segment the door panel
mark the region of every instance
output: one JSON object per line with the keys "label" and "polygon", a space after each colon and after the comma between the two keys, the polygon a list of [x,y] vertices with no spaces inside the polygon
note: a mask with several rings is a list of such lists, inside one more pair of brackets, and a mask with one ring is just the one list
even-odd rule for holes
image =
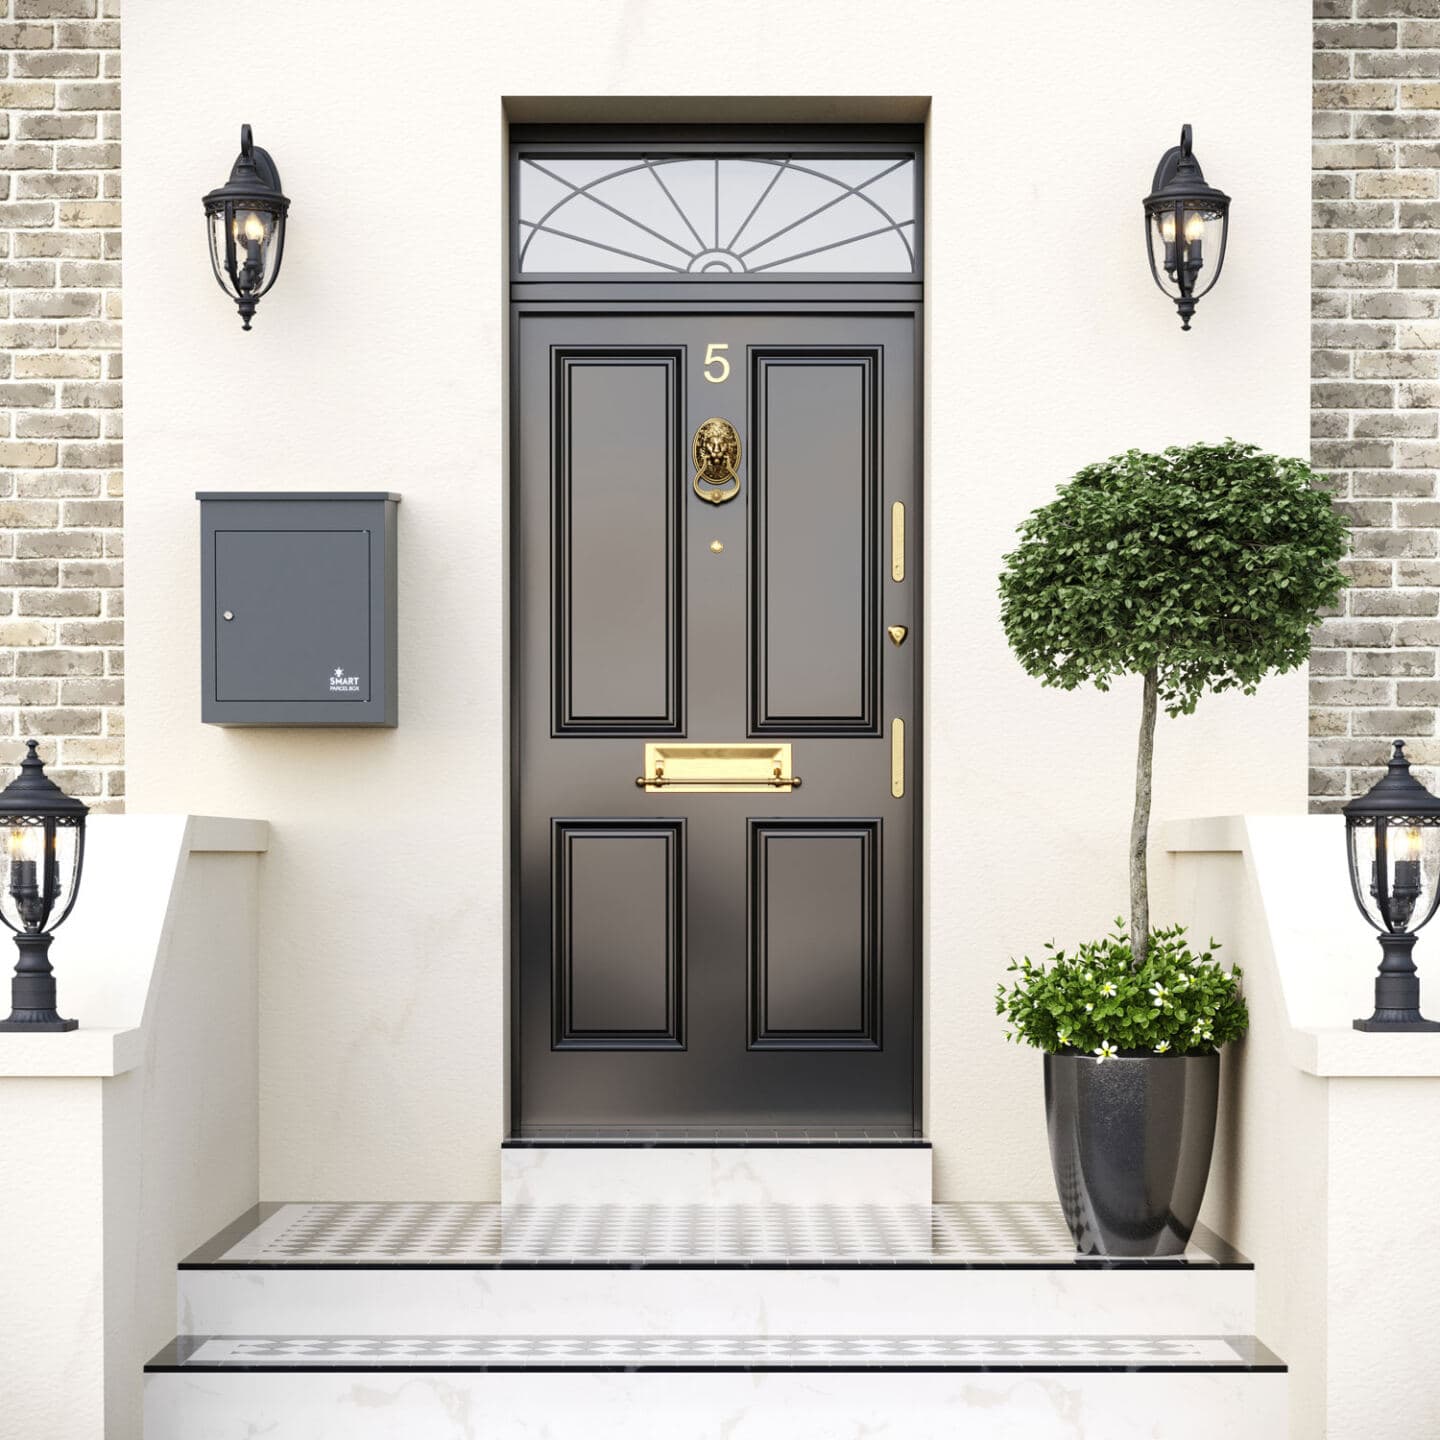
{"label": "door panel", "polygon": [[636,350],[556,352],[552,402],[556,456],[554,549],[556,732],[679,733],[679,682],[683,636],[675,622],[682,555],[678,454],[680,353]]}
{"label": "door panel", "polygon": [[557,1048],[609,1049],[643,1047],[682,1048],[684,960],[683,876],[684,868],[683,823],[559,821],[554,822],[554,1043]]}
{"label": "door panel", "polygon": [[877,627],[874,607],[878,575],[877,352],[779,351],[753,348],[754,490],[751,513],[753,529],[752,732],[797,734],[878,733]]}
{"label": "door panel", "polygon": [[[514,572],[516,889],[514,1125],[521,1131],[578,1126],[913,1126],[918,1116],[916,902],[919,606],[915,306],[808,314],[793,307],[573,306],[528,302],[516,313]],[[734,746],[758,736],[790,744],[796,790],[641,788],[647,739]],[[691,436],[711,416],[729,420],[741,437],[740,494],[717,506],[694,493]],[[889,517],[894,502],[907,506],[909,566],[903,583],[890,579]],[[903,796],[891,794],[891,723],[904,719],[910,756]],[[884,638],[886,624],[909,629],[899,648]],[[704,363],[721,345],[730,368]]]}
{"label": "door panel", "polygon": [[879,820],[852,822],[750,822],[750,938],[752,1047],[803,1049],[874,1049],[879,1047]]}

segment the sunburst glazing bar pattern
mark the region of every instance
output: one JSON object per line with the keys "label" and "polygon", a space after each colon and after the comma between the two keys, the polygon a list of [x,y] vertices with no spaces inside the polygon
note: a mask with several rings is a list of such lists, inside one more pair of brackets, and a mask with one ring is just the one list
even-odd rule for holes
{"label": "sunburst glazing bar pattern", "polygon": [[716,275],[853,274],[907,276],[916,273],[916,166],[913,154],[833,157],[798,155],[698,157],[635,154],[604,157],[568,157],[545,154],[520,156],[518,270],[520,274]]}

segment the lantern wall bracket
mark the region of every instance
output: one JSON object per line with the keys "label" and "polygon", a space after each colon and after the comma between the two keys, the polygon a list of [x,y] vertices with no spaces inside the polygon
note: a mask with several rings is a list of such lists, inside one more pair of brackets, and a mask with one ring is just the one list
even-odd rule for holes
{"label": "lantern wall bracket", "polygon": [[1194,160],[1192,126],[1187,123],[1182,126],[1180,143],[1171,147],[1165,152],[1157,166],[1152,183],[1152,193],[1161,191],[1175,179],[1183,162],[1190,173],[1198,172],[1198,164]]}

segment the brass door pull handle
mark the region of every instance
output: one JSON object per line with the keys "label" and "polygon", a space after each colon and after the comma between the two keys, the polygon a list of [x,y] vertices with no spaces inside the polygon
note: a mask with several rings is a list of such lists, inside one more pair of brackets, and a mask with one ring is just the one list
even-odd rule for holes
{"label": "brass door pull handle", "polygon": [[658,766],[653,775],[636,777],[635,784],[639,787],[647,789],[671,786],[683,786],[689,789],[720,787],[746,787],[752,790],[759,788],[793,789],[802,786],[801,778],[793,775],[784,775],[778,765],[769,778],[750,777],[690,777],[668,778]]}

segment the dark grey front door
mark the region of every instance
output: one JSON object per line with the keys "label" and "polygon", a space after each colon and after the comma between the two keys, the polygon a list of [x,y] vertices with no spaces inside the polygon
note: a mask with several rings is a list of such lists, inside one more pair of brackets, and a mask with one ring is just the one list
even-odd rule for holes
{"label": "dark grey front door", "polygon": [[[913,306],[844,313],[782,313],[756,311],[521,309],[516,321],[515,664],[517,890],[515,1121],[520,1132],[567,1126],[912,1126],[917,1122],[919,565],[916,316]],[[723,458],[696,489],[695,430],[710,418],[730,422],[741,446],[735,496]]]}

